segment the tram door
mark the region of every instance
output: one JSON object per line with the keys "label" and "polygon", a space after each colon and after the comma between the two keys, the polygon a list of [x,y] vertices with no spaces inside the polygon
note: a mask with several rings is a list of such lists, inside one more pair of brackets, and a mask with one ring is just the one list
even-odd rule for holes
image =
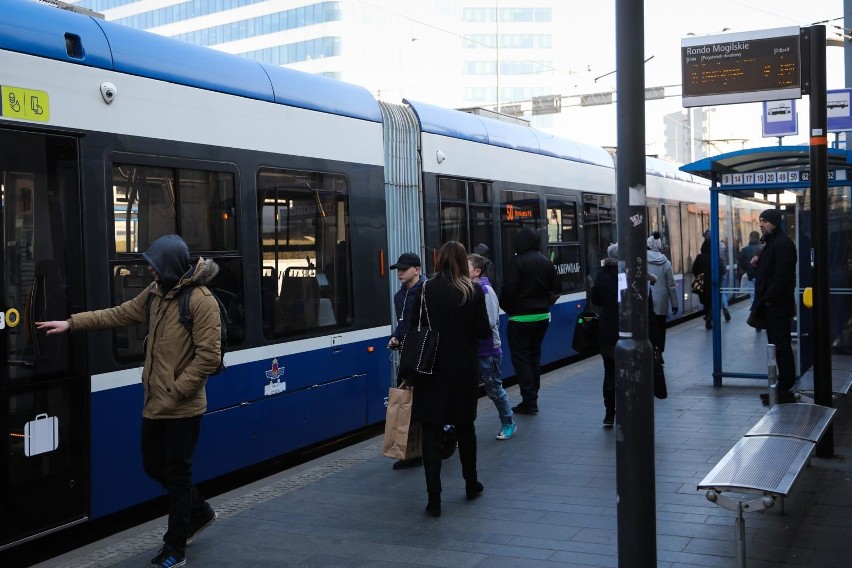
{"label": "tram door", "polygon": [[65,319],[82,305],[82,264],[78,146],[75,138],[0,129],[0,229],[4,238],[0,252],[0,432],[0,547],[85,519],[88,498],[87,465],[88,457],[87,426],[89,385],[84,375],[83,349],[71,349],[71,334],[49,336],[35,330],[35,321]]}

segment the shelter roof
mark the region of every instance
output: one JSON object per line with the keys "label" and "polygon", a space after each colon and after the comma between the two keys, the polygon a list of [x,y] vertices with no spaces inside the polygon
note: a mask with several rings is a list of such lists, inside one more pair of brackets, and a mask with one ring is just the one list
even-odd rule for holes
{"label": "shelter roof", "polygon": [[[809,146],[775,146],[760,148],[748,149],[717,155],[683,165],[680,169],[685,172],[708,179],[725,174],[798,170],[803,170],[809,168],[810,152]],[[830,148],[827,153],[828,170],[852,169],[850,165],[850,153],[845,150]]]}

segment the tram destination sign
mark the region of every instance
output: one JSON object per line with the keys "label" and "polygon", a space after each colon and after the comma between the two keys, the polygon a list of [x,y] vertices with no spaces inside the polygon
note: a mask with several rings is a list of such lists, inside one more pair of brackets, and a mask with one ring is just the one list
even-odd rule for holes
{"label": "tram destination sign", "polygon": [[691,107],[802,98],[800,31],[799,26],[777,29],[752,31],[710,36],[683,38],[681,42],[683,107]]}

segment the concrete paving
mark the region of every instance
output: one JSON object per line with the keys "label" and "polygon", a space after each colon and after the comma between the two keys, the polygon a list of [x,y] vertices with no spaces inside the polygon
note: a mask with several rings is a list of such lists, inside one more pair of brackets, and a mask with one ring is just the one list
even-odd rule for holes
{"label": "concrete paving", "polygon": [[[212,500],[221,518],[187,549],[188,567],[392,567],[513,568],[637,566],[626,551],[620,564],[617,536],[615,429],[602,428],[602,359],[594,357],[544,375],[538,416],[515,416],[519,427],[513,440],[496,441],[500,423],[491,400],[481,398],[477,423],[479,471],[486,492],[478,499],[467,502],[457,456],[443,462],[443,515],[435,519],[424,512],[426,496],[422,467],[397,471],[382,453],[380,436]],[[758,397],[766,385],[754,379],[726,379],[723,388],[712,388],[712,343],[701,319],[670,328],[665,356],[669,398],[655,403],[656,545],[658,567],[736,567],[735,513],[710,503],[695,486],[766,411]],[[844,456],[852,456],[852,401],[841,398],[834,426],[835,458],[814,458],[786,501],[783,515],[778,507],[745,514],[748,567],[803,566],[825,568],[848,568],[852,563],[852,468]],[[117,566],[123,568],[146,566],[159,549],[165,517],[38,565],[53,568]],[[733,321],[722,324],[728,359],[740,358],[753,368],[765,367],[765,335],[745,326],[746,307],[732,305]],[[508,390],[513,403],[520,400],[516,386]]]}

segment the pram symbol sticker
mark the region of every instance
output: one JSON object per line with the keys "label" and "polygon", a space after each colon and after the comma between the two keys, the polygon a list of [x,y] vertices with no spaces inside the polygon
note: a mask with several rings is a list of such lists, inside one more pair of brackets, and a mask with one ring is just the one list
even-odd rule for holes
{"label": "pram symbol sticker", "polygon": [[57,450],[59,440],[58,431],[58,418],[49,416],[45,413],[41,413],[36,416],[34,420],[27,422],[24,429],[25,453],[28,457]]}
{"label": "pram symbol sticker", "polygon": [[265,371],[266,377],[269,379],[269,383],[264,387],[264,395],[267,396],[278,394],[286,390],[286,382],[281,380],[283,373],[282,368],[279,367],[277,358],[272,360],[272,365],[270,370]]}

